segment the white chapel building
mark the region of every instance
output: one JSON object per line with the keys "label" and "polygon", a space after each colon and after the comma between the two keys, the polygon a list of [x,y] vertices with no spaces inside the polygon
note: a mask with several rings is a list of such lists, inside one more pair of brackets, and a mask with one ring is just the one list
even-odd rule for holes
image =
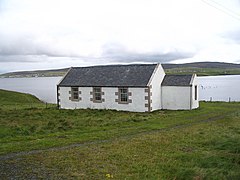
{"label": "white chapel building", "polygon": [[88,108],[95,109],[109,109],[138,112],[149,112],[162,109],[179,110],[191,110],[199,107],[198,91],[198,87],[196,75],[166,75],[161,65],[162,64],[133,64],[129,65],[111,65],[101,66],[79,67],[72,67],[61,80],[57,86],[57,99],[58,107],[62,109],[84,109]]}

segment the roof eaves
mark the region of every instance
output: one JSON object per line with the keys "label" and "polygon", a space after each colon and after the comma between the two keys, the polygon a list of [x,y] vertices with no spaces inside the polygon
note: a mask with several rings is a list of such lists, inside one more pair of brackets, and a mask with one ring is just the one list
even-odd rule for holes
{"label": "roof eaves", "polygon": [[82,86],[76,85],[57,85],[60,87],[105,87],[114,88],[118,87],[116,88],[121,87],[136,88],[145,88],[149,86],[86,86],[80,85]]}
{"label": "roof eaves", "polygon": [[166,86],[164,87],[169,86],[182,87],[188,87],[192,85],[190,84],[188,85],[160,85],[162,86]]}

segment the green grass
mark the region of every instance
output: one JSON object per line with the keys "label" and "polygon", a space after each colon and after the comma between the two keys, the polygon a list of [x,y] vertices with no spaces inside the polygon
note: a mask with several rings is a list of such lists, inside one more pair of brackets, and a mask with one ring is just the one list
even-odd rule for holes
{"label": "green grass", "polygon": [[[25,167],[30,164],[34,164],[40,169],[45,169],[35,172],[37,176],[41,176],[45,173],[50,173],[55,178],[104,179],[108,173],[115,179],[235,179],[239,179],[240,175],[240,144],[239,140],[240,138],[239,115],[236,119],[229,116],[227,119],[209,123],[203,123],[195,125],[191,127],[184,128],[152,133],[135,137],[130,139],[120,138],[110,142],[90,145],[57,151],[45,152],[34,155],[27,156],[20,160],[15,160],[11,163],[16,162]],[[25,170],[23,174],[30,173]]]}
{"label": "green grass", "polygon": [[[46,107],[46,105],[37,98],[35,96],[28,94],[16,92],[11,91],[3,90],[0,89],[0,110],[13,109],[21,109],[19,110],[30,108]],[[53,107],[52,105],[49,106]]]}
{"label": "green grass", "polygon": [[[9,153],[33,150],[45,149],[64,146],[76,143],[84,145],[70,148],[45,151],[30,155],[26,155],[18,158],[4,160],[2,168],[15,166],[15,171],[0,168],[0,175],[4,178],[10,173],[16,177],[26,178],[33,177],[59,179],[57,178],[97,179],[111,178],[118,179],[240,179],[240,172],[240,103],[212,102],[201,102],[199,109],[190,111],[156,111],[152,113],[143,113],[121,112],[110,110],[58,110],[53,105],[47,109],[44,104],[34,97],[30,95],[0,90],[0,152],[2,156]],[[29,102],[33,102],[34,106],[29,107]],[[187,125],[177,128],[176,125]]]}

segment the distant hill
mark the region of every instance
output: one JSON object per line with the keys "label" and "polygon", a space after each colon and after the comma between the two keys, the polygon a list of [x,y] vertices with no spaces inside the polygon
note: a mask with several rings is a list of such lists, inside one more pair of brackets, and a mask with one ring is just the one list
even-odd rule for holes
{"label": "distant hill", "polygon": [[164,68],[166,73],[169,74],[191,74],[195,73],[200,76],[219,75],[240,75],[240,64],[227,63],[217,62],[196,62],[196,63],[176,64],[162,64],[163,68]]}
{"label": "distant hill", "polygon": [[20,77],[18,78],[23,77],[51,77],[62,76],[67,72],[69,68],[65,68],[61,69],[57,69],[45,70],[27,71],[10,72],[9,73],[1,74],[0,77],[10,78],[15,77],[15,78]]}
{"label": "distant hill", "polygon": [[[191,74],[196,73],[196,74],[201,76],[216,75],[240,75],[240,64],[229,63],[215,62],[197,62],[195,63],[175,64],[162,64],[162,65],[164,69],[167,74]],[[14,77],[47,77],[62,76],[67,72],[69,68],[66,68],[62,69],[45,70],[29,71],[23,71],[6,73],[1,75],[0,76],[1,77],[9,78]]]}
{"label": "distant hill", "polygon": [[181,68],[214,68],[231,69],[240,68],[240,64],[229,63],[217,62],[197,62],[193,63],[177,64],[162,64],[162,65],[164,69]]}

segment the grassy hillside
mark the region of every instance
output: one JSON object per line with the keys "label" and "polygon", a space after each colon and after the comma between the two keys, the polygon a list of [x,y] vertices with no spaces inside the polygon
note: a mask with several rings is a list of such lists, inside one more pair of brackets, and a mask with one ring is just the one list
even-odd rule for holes
{"label": "grassy hillside", "polygon": [[23,104],[32,103],[41,103],[41,101],[37,98],[34,96],[29,94],[16,92],[12,91],[2,90],[0,88],[0,101],[1,105]]}
{"label": "grassy hillside", "polygon": [[[195,63],[177,64],[162,64],[162,65],[164,69],[167,74],[191,74],[195,73],[202,76],[215,75],[240,75],[240,64],[227,63],[213,62],[199,62]],[[31,71],[13,72],[7,73],[0,75],[0,77],[45,77],[58,76],[62,76],[67,72],[69,68],[65,68],[63,69],[46,70],[36,71]]]}
{"label": "grassy hillside", "polygon": [[16,108],[20,109],[25,108],[38,107],[42,107],[43,105],[43,103],[36,97],[32,95],[23,93],[15,92],[11,91],[3,90],[0,89],[0,109],[11,109]]}
{"label": "grassy hillside", "polygon": [[197,68],[210,68],[227,69],[235,69],[240,68],[240,64],[229,63],[219,62],[196,62],[192,63],[178,64],[163,64],[163,67],[167,69],[178,68],[190,68],[188,67]]}
{"label": "grassy hillside", "polygon": [[225,68],[199,68],[191,67],[187,67],[185,68],[177,68],[165,69],[166,74],[184,74],[182,75],[189,74],[197,74],[199,76],[208,76],[225,75],[240,75],[240,68],[227,69]]}
{"label": "grassy hillside", "polygon": [[0,77],[10,78],[13,77],[17,78],[26,77],[51,77],[62,76],[67,72],[69,68],[65,68],[61,69],[57,69],[45,70],[29,71],[10,72],[9,73],[1,74]]}
{"label": "grassy hillside", "polygon": [[163,64],[163,68],[164,68],[166,73],[169,74],[191,74],[195,73],[200,76],[207,76],[212,75],[210,76],[219,75],[239,75],[240,73],[240,64],[227,63],[215,62],[196,62],[196,63],[176,64]]}
{"label": "grassy hillside", "polygon": [[[10,177],[24,179],[48,178],[53,179],[134,179],[239,179],[240,175],[240,103],[227,103],[221,102],[209,103],[201,102],[199,109],[190,111],[158,111],[151,113],[143,113],[121,112],[109,110],[59,110],[54,107],[47,108],[33,96],[0,90],[0,97],[16,96],[9,103],[7,99],[0,101],[0,176],[5,179]],[[36,100],[36,107],[29,107],[27,99]],[[12,106],[8,104],[16,104]]]}

